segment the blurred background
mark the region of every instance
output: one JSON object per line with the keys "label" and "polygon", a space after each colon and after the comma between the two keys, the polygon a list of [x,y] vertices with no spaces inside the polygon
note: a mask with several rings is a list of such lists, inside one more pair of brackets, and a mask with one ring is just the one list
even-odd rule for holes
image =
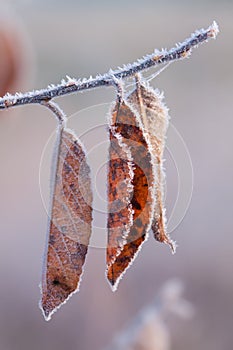
{"label": "blurred background", "polygon": [[[151,349],[196,350],[231,350],[233,346],[233,282],[232,277],[233,253],[233,225],[232,221],[233,191],[232,181],[233,175],[232,151],[233,147],[232,88],[233,75],[232,66],[233,0],[223,1],[104,1],[87,2],[66,0],[37,0],[6,1],[0,0],[0,87],[1,93],[43,88],[52,83],[58,83],[67,75],[78,78],[105,72],[153,52],[154,48],[170,47],[189,36],[195,29],[208,27],[215,19],[220,27],[220,33],[216,40],[203,45],[194,51],[190,59],[174,63],[150,83],[164,92],[173,125],[183,138],[191,158],[194,174],[194,185],[191,203],[183,221],[172,231],[172,238],[178,242],[177,253],[173,256],[167,246],[163,246],[149,238],[134,263],[122,280],[116,293],[112,293],[105,278],[105,250],[101,248],[106,237],[104,207],[106,203],[104,168],[107,147],[106,118],[105,112],[115,96],[115,90],[103,88],[60,98],[59,103],[70,117],[70,124],[81,137],[90,154],[91,166],[97,170],[94,179],[96,217],[93,246],[89,249],[80,290],[70,301],[57,312],[49,323],[45,322],[38,307],[40,277],[47,225],[46,193],[49,188],[49,160],[52,144],[46,145],[56,126],[56,121],[48,111],[38,106],[26,106],[0,112],[0,231],[0,350],[55,349],[86,350],[107,348],[118,334],[127,329],[127,325],[143,307],[152,301],[167,280],[175,277],[181,280],[185,287],[185,298],[194,306],[195,314],[186,322],[170,312],[163,320],[169,336],[168,344],[163,347]],[[174,157],[167,151],[166,155],[167,183],[166,205],[169,218],[176,199],[178,183]],[[138,345],[139,350],[150,349]],[[90,113],[84,112],[90,107]]]}

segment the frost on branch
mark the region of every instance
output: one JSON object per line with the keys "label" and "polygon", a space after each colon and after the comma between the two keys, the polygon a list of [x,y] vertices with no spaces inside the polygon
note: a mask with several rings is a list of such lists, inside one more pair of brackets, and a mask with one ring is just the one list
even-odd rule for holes
{"label": "frost on branch", "polygon": [[153,54],[147,55],[131,64],[128,64],[116,70],[112,70],[102,75],[98,75],[94,78],[90,77],[89,79],[84,78],[82,79],[77,79],[68,77],[62,81],[59,85],[50,85],[47,89],[37,90],[19,95],[6,95],[0,99],[0,109],[6,109],[15,106],[33,103],[41,103],[41,101],[46,101],[53,98],[72,93],[104,86],[115,85],[113,77],[117,79],[121,79],[134,76],[137,73],[148,69],[151,67],[174,61],[183,59],[189,56],[193,48],[197,47],[200,44],[207,41],[211,38],[215,39],[219,31],[217,23],[215,21],[205,30],[199,30],[192,34],[190,38],[179,44],[175,47],[169,50],[162,49],[160,51],[156,49]]}

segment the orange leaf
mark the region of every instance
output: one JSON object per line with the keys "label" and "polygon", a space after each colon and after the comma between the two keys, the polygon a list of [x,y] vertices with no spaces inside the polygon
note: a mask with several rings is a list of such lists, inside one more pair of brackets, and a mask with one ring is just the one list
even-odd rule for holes
{"label": "orange leaf", "polygon": [[162,101],[162,97],[160,93],[149,86],[145,82],[138,80],[136,88],[130,96],[129,95],[128,101],[138,113],[144,128],[144,134],[146,138],[150,152],[153,166],[154,180],[154,188],[155,204],[153,217],[152,230],[156,240],[169,244],[175,253],[175,243],[171,240],[166,231],[166,221],[164,205],[164,186],[165,178],[163,168],[163,156],[165,145],[166,134],[169,121],[168,110]]}
{"label": "orange leaf", "polygon": [[122,136],[116,132],[115,125],[117,110],[115,109],[112,115],[112,119],[110,125],[109,135],[110,137],[108,178],[108,210],[109,214],[108,219],[108,234],[107,257],[107,265],[109,266],[114,263],[116,258],[124,247],[132,223],[133,217],[131,201],[133,186],[132,188],[133,170],[131,159],[131,152],[125,143],[123,143]]}
{"label": "orange leaf", "polygon": [[[107,258],[107,277],[113,288],[115,290],[120,279],[123,274],[135,257],[141,245],[146,238],[151,225],[151,214],[153,207],[153,201],[151,189],[153,183],[153,179],[151,159],[147,144],[142,131],[142,126],[137,116],[130,108],[124,100],[118,100],[112,114],[110,130],[112,129],[121,136],[121,143],[125,148],[130,150],[134,164],[133,169],[134,176],[132,181],[133,189],[133,194],[130,186],[131,194],[130,204],[133,215],[133,222],[127,221],[130,226],[130,230],[125,230],[124,220],[126,219],[121,211],[120,220],[117,216],[117,212],[112,215],[111,210],[112,193],[118,185],[119,181],[119,176],[112,177],[111,146],[110,149],[109,187],[108,193],[110,205],[109,204],[108,235]],[[124,234],[125,243],[117,253],[109,258],[109,252],[112,251],[112,238],[116,233],[115,229],[116,221]],[[118,165],[121,169],[122,165],[120,161]],[[113,199],[117,201],[117,194]],[[132,160],[128,158],[128,164]],[[124,207],[127,208],[127,202]]]}
{"label": "orange leaf", "polygon": [[90,171],[86,161],[86,157],[82,146],[75,136],[69,131],[59,127],[57,148],[56,149],[56,162],[53,177],[54,181],[50,219],[49,223],[48,244],[44,271],[43,275],[41,288],[42,292],[41,308],[46,320],[50,319],[52,314],[68,299],[71,294],[77,292],[82,272],[82,267],[85,261],[91,231],[92,213],[92,195],[91,188]]}

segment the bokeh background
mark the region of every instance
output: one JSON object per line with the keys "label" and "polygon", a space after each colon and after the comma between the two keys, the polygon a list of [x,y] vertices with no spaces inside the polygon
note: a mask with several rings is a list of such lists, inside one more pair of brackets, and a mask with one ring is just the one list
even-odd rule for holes
{"label": "bokeh background", "polygon": [[[233,253],[233,223],[232,219],[233,197],[233,174],[232,151],[233,147],[232,88],[233,74],[232,67],[233,1],[102,1],[88,2],[65,0],[5,1],[1,0],[0,30],[7,27],[12,29],[12,47],[17,46],[16,56],[17,86],[12,84],[11,89],[27,90],[46,87],[50,83],[58,83],[66,74],[76,77],[83,77],[104,72],[152,52],[154,48],[169,47],[189,36],[195,29],[206,27],[215,19],[219,24],[221,31],[216,41],[211,41],[194,51],[190,59],[173,64],[153,81],[152,85],[164,91],[173,124],[182,136],[189,151],[194,171],[194,186],[191,204],[182,222],[171,234],[179,246],[176,254],[172,256],[168,248],[157,243],[150,237],[132,266],[127,272],[116,293],[112,293],[105,278],[105,250],[94,246],[89,249],[80,291],[64,306],[57,312],[49,323],[45,322],[38,307],[40,277],[47,225],[47,215],[41,196],[39,178],[42,153],[47,142],[56,127],[56,122],[51,114],[39,106],[26,106],[3,112],[0,116],[0,275],[0,350],[38,349],[75,350],[104,349],[146,303],[150,302],[164,283],[170,278],[176,277],[183,281],[185,288],[185,296],[192,304],[195,310],[193,318],[185,322],[170,315],[166,320],[171,339],[171,350],[231,350],[233,346],[233,281],[232,277]],[[114,89],[104,88],[61,98],[59,103],[69,116],[88,107],[111,102],[115,97]],[[78,113],[75,128],[78,135],[106,122],[106,115],[95,111],[94,106],[88,115]],[[177,188],[177,174],[175,168],[167,153],[167,197],[168,217],[171,212]],[[101,170],[94,182],[96,207],[105,201],[105,171]],[[42,187],[49,183],[49,164],[44,162],[41,177]],[[97,168],[104,165],[106,153],[99,152],[99,157],[92,157],[93,166]],[[103,133],[96,132],[96,138],[86,139],[86,147],[103,142]],[[99,234],[107,236],[105,230],[96,228],[94,233],[97,240]],[[3,52],[1,48],[0,65],[4,64]],[[104,227],[104,222],[95,225]]]}

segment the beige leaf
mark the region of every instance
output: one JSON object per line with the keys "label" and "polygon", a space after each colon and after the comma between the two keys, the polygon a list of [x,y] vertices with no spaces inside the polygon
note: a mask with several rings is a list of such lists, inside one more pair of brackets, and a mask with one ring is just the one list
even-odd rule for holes
{"label": "beige leaf", "polygon": [[163,167],[163,155],[165,146],[166,134],[169,122],[168,110],[162,100],[161,94],[153,89],[144,81],[138,79],[137,81],[136,88],[128,98],[128,101],[137,112],[143,125],[143,130],[145,138],[148,144],[149,152],[150,150],[154,179],[154,188],[153,190],[155,198],[155,202],[152,226],[153,233],[156,240],[169,244],[174,252],[175,250],[175,243],[171,240],[166,231],[166,221],[164,205],[164,185],[165,179]]}

